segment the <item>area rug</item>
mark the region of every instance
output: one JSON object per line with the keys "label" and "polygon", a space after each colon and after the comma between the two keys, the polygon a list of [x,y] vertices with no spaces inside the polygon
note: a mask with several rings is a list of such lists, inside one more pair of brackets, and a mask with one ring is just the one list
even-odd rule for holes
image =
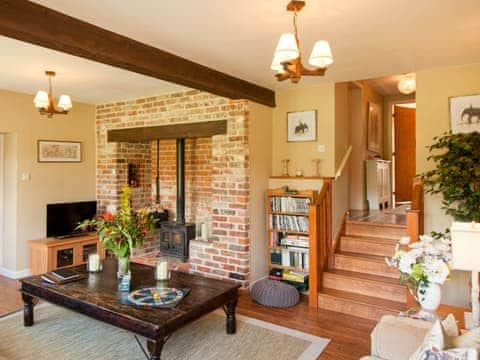
{"label": "area rug", "polygon": [[[23,327],[23,316],[21,312],[0,319],[0,359],[19,360],[61,359],[80,360],[144,360],[145,358],[132,333],[123,330],[59,307],[43,303],[35,308],[35,326],[28,328]],[[298,359],[304,360],[317,359],[330,340],[242,316],[237,316],[237,334],[228,336],[225,331],[225,315],[218,310],[177,331],[167,342],[162,352],[162,360],[176,359],[203,360],[223,359],[238,360],[256,359],[260,360],[267,359],[283,360]]]}

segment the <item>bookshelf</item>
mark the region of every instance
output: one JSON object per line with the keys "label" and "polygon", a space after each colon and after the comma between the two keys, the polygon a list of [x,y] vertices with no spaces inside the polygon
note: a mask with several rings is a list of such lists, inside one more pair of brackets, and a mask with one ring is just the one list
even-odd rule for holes
{"label": "bookshelf", "polygon": [[[282,276],[274,277],[278,280],[286,281],[294,285],[303,293],[308,293],[310,277],[310,240],[312,237],[312,233],[316,228],[312,223],[311,215],[309,213],[310,205],[314,204],[318,196],[318,192],[314,190],[286,191],[285,189],[271,189],[267,191],[266,202],[267,246],[267,261],[268,273],[270,274],[272,269],[276,269],[277,273],[282,272]],[[308,275],[308,280],[302,285],[298,280]],[[291,281],[292,277],[297,279],[297,281]]]}

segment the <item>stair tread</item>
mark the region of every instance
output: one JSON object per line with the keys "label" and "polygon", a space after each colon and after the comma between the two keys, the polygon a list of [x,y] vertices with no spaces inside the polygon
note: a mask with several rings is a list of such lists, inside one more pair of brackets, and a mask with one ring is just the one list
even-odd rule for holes
{"label": "stair tread", "polygon": [[380,243],[390,245],[395,245],[399,242],[398,241],[397,239],[388,238],[376,237],[372,237],[361,235],[341,235],[341,239],[349,239],[362,241],[376,243]]}
{"label": "stair tread", "polygon": [[386,266],[385,260],[385,256],[368,254],[359,253],[351,252],[340,251],[335,253],[335,256],[339,256],[337,255],[344,256],[358,258],[362,259],[363,260],[369,260],[381,263],[384,263]]}
{"label": "stair tread", "polygon": [[381,226],[395,228],[403,229],[407,229],[407,228],[406,224],[399,224],[387,223],[379,221],[372,221],[352,220],[347,220],[346,223],[349,224],[353,224],[371,226]]}
{"label": "stair tread", "polygon": [[340,276],[357,279],[375,282],[382,283],[387,283],[388,285],[392,285],[404,288],[405,286],[399,283],[399,280],[394,278],[364,273],[350,271],[337,269],[330,269],[325,273],[328,273]]}
{"label": "stair tread", "polygon": [[406,303],[383,299],[370,296],[363,295],[355,293],[332,289],[327,288],[323,288],[319,293],[319,295],[325,295],[365,305],[372,306],[379,308],[396,311],[406,311],[407,307]]}

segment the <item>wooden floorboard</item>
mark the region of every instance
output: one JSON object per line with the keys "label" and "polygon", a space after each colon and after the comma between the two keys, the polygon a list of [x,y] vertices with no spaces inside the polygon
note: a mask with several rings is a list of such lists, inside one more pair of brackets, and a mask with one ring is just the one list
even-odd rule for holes
{"label": "wooden floorboard", "polygon": [[18,281],[14,280],[1,276],[0,277],[0,317],[20,309],[23,307],[23,303],[21,299],[20,293],[18,290],[20,286]]}
{"label": "wooden floorboard", "polygon": [[[269,308],[255,303],[245,291],[240,291],[238,313],[247,316],[321,337],[331,339],[330,343],[319,359],[324,360],[356,360],[369,353],[370,343],[370,334],[376,322],[342,314],[308,307],[306,300],[302,300],[298,305],[292,308],[284,309]],[[21,309],[23,305],[18,289],[19,285],[18,281],[0,276],[0,316]]]}
{"label": "wooden floorboard", "polygon": [[307,302],[303,301],[295,307],[286,309],[267,308],[254,302],[246,292],[242,291],[239,300],[238,312],[243,315],[312,334],[317,336],[331,339],[330,343],[319,359],[324,360],[330,359],[343,360],[357,360],[362,356],[369,354],[370,344],[370,334],[376,322],[368,320],[334,312],[318,309],[308,307]]}

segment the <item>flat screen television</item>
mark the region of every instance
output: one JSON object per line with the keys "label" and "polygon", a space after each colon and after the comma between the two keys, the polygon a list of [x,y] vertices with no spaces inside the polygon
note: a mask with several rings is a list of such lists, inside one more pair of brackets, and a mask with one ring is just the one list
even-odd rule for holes
{"label": "flat screen television", "polygon": [[63,203],[51,204],[47,204],[47,237],[64,237],[75,236],[82,233],[80,231],[75,229],[78,223],[86,219],[91,219],[95,217],[97,209],[97,205],[96,201],[86,201],[84,202]]}

